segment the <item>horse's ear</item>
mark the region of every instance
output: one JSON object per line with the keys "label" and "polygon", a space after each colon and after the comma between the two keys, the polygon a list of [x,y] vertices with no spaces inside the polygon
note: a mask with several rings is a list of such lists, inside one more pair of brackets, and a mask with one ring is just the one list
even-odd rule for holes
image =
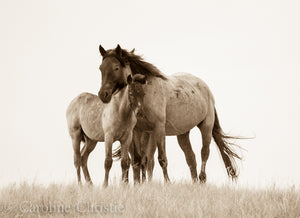
{"label": "horse's ear", "polygon": [[100,45],[99,46],[99,50],[101,55],[103,56],[107,53],[105,49]]}
{"label": "horse's ear", "polygon": [[130,73],[127,78],[127,84],[131,84],[132,82],[132,77]]}
{"label": "horse's ear", "polygon": [[146,76],[141,74],[135,74],[132,79],[134,81],[132,82],[137,82],[143,84],[147,83],[146,82]]}
{"label": "horse's ear", "polygon": [[118,44],[115,50],[117,55],[120,56],[122,56],[122,50],[119,44]]}
{"label": "horse's ear", "polygon": [[129,52],[132,54],[134,54],[135,48],[133,48],[132,51]]}

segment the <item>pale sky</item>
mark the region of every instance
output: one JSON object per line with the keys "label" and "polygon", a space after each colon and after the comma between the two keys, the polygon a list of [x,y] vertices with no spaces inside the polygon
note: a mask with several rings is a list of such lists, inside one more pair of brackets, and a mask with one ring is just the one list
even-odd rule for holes
{"label": "pale sky", "polygon": [[[66,108],[71,100],[82,92],[98,93],[101,81],[99,67],[101,59],[98,49],[99,43],[106,49],[117,47],[118,42],[122,48],[131,49],[136,48],[136,52],[168,75],[178,72],[188,72],[201,78],[208,84],[215,98],[217,110],[221,124],[225,132],[243,136],[257,136],[252,140],[245,140],[237,142],[248,151],[243,151],[244,160],[241,164],[239,184],[258,187],[275,183],[281,186],[295,185],[299,188],[300,144],[298,139],[300,118],[299,84],[300,80],[300,5],[300,1],[239,1],[188,1],[78,1],[0,0],[0,10],[1,38],[0,42],[1,104],[0,114],[1,118],[0,186],[25,181],[47,184],[54,182],[65,183],[77,181],[73,161],[73,151],[65,117]],[[172,181],[191,180],[189,170],[175,137],[167,137],[167,151],[169,175]],[[217,184],[229,183],[220,157],[213,142],[210,147],[211,151],[207,166],[208,183]],[[104,143],[99,143],[89,159],[89,167],[92,179],[95,184],[102,184],[104,177]],[[201,162],[201,134],[195,127],[191,135],[192,144],[197,158],[199,174]],[[121,171],[120,162],[115,162],[110,175],[111,181],[121,179]],[[157,161],[154,173],[155,180],[163,181],[162,171]]]}

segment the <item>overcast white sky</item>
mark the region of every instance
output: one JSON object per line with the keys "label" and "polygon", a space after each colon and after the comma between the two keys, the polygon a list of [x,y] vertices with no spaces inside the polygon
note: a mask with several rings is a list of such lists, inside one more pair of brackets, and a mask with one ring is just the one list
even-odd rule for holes
{"label": "overcast white sky", "polygon": [[[253,140],[240,141],[240,145],[246,149],[241,167],[240,184],[254,186],[269,185],[275,183],[282,185],[300,184],[300,145],[299,141],[300,105],[299,99],[300,87],[300,27],[300,1],[221,1],[76,1],[0,0],[0,61],[0,96],[1,100],[0,117],[1,122],[0,185],[6,185],[13,182],[30,181],[47,184],[54,182],[71,182],[76,180],[71,142],[67,129],[65,112],[69,102],[81,92],[98,93],[101,80],[99,68],[101,59],[98,49],[100,43],[106,48],[114,48],[118,43],[124,48],[129,49],[136,48],[136,52],[155,65],[164,73],[168,75],[178,72],[188,72],[202,78],[210,87],[214,95],[221,125],[225,131],[235,135],[256,136]],[[190,174],[183,154],[178,145],[175,137],[167,137],[167,154],[169,161],[169,174],[172,181],[190,180]],[[207,168],[208,183],[216,184],[228,183],[224,167],[213,142]],[[89,167],[94,184],[102,184],[104,173],[104,144],[99,142],[89,161]],[[197,158],[199,173],[201,161],[200,155],[201,137],[198,129],[193,129],[191,136],[192,142]],[[120,161],[113,164],[111,176],[112,180],[120,181]],[[159,165],[156,161],[155,180],[162,180],[162,173]]]}

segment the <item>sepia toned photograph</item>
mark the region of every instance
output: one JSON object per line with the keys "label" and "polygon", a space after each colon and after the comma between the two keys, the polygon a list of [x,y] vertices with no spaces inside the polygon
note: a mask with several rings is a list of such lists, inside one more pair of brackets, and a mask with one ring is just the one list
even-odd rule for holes
{"label": "sepia toned photograph", "polygon": [[41,217],[262,217],[300,217],[300,146],[298,138],[300,119],[300,27],[300,2],[292,0],[232,1],[175,1],[115,0],[111,1],[29,0],[0,0],[0,46],[1,97],[0,208],[0,217],[36,218]]}

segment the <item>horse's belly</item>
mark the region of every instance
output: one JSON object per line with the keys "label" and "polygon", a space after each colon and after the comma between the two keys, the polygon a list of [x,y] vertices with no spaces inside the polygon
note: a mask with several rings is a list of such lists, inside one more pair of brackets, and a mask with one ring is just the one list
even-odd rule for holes
{"label": "horse's belly", "polygon": [[89,138],[95,141],[104,142],[104,133],[101,124],[95,123],[91,123],[88,125],[83,125],[82,128],[85,135]]}
{"label": "horse's belly", "polygon": [[93,140],[98,141],[104,141],[104,133],[102,125],[102,113],[101,113],[97,110],[87,110],[83,112],[85,114],[82,114],[81,124],[83,131],[87,137]]}
{"label": "horse's belly", "polygon": [[185,102],[168,105],[166,113],[166,135],[179,135],[185,133],[191,129],[196,126],[204,120],[207,113],[207,105],[202,102],[191,101],[190,103]]}

